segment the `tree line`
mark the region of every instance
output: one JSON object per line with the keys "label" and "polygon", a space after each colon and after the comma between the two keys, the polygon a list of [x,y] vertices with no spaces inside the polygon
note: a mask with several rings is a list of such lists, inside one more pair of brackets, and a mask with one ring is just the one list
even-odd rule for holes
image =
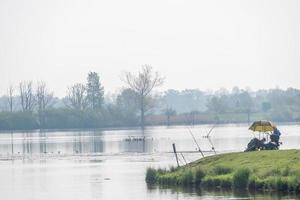
{"label": "tree line", "polygon": [[246,122],[255,119],[268,119],[276,121],[300,121],[300,90],[291,88],[284,90],[276,89],[252,91],[248,89],[245,90],[235,87],[230,91],[223,89],[213,92],[194,89],[180,91],[176,90],[169,90],[160,93],[154,92],[154,89],[162,85],[165,79],[149,65],[143,65],[138,73],[126,72],[122,78],[124,85],[123,89],[118,93],[110,98],[105,97],[104,92],[104,87],[101,82],[99,74],[95,72],[89,72],[85,83],[78,83],[71,85],[67,88],[65,97],[61,98],[55,97],[54,93],[50,91],[45,82],[40,81],[36,83],[29,81],[22,81],[16,86],[9,86],[6,95],[0,97],[0,105],[3,109],[0,113],[0,129],[4,130],[13,129],[49,129],[92,128],[130,126],[160,125],[185,124],[224,122]]}
{"label": "tree line", "polygon": [[149,109],[153,107],[153,100],[152,95],[153,89],[163,84],[164,78],[158,72],[154,72],[150,65],[143,65],[140,71],[136,74],[127,71],[122,78],[124,84],[124,88],[114,101],[113,103],[105,103],[104,98],[104,88],[101,83],[99,74],[95,72],[88,73],[86,83],[77,83],[68,87],[66,96],[61,99],[54,96],[54,93],[49,90],[44,82],[38,82],[34,85],[32,81],[23,81],[19,83],[18,87],[9,86],[7,94],[1,99],[8,109],[4,109],[0,114],[0,129],[24,129],[77,128],[92,128],[122,126],[141,126],[143,129],[145,122],[145,115]]}

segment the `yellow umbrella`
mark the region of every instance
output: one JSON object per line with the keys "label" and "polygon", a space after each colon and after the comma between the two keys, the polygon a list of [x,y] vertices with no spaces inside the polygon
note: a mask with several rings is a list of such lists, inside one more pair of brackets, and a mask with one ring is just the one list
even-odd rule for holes
{"label": "yellow umbrella", "polygon": [[265,121],[261,120],[263,121],[257,121],[253,122],[253,123],[249,128],[249,130],[260,132],[270,132],[274,130],[275,125],[273,125],[273,123],[269,121]]}

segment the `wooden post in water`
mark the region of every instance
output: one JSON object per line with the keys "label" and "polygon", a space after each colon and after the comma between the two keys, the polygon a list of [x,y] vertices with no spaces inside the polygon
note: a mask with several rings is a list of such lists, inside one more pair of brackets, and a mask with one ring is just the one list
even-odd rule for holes
{"label": "wooden post in water", "polygon": [[179,166],[179,164],[177,155],[175,143],[172,144],[173,148],[173,152],[174,152],[177,164],[178,168]]}

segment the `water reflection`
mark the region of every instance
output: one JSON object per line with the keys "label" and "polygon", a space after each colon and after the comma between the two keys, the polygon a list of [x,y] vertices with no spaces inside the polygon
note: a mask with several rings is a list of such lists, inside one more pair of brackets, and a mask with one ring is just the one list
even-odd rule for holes
{"label": "water reflection", "polygon": [[[197,147],[193,141],[185,127],[175,127],[169,128],[159,127],[156,127],[143,131],[137,129],[127,130],[111,130],[107,131],[101,130],[64,132],[59,131],[55,132],[44,131],[42,130],[35,132],[24,132],[18,133],[10,132],[0,134],[0,155],[14,155],[16,154],[29,156],[34,155],[47,155],[51,154],[56,155],[79,155],[83,154],[88,155],[102,154],[135,153],[163,153],[172,152],[172,143],[175,143],[178,151],[196,151]],[[212,145],[217,152],[240,151],[244,150],[252,135],[247,129],[247,126],[235,126],[237,127],[228,126],[216,127],[211,135],[210,141],[204,137],[209,126],[200,126],[193,128],[194,134],[202,150],[212,151]],[[299,148],[300,138],[297,132],[299,132],[299,126],[282,126],[283,133],[282,138],[282,149],[293,148]]]}
{"label": "water reflection", "polygon": [[46,137],[46,133],[42,130],[40,130],[39,135],[39,144],[40,148],[39,150],[40,154],[46,154],[47,152],[47,148]]}
{"label": "water reflection", "polygon": [[296,194],[292,193],[292,194],[277,192],[271,192],[273,191],[265,192],[254,191],[242,190],[220,189],[199,188],[181,187],[173,187],[151,186],[147,186],[148,190],[148,192],[153,194],[157,193],[168,194],[172,194],[177,197],[181,194],[189,194],[193,196],[200,196],[202,200],[203,199],[264,199],[268,200],[291,199],[300,199],[300,196]]}
{"label": "water reflection", "polygon": [[104,145],[105,143],[103,142],[99,136],[102,133],[100,132],[93,131],[92,133],[92,137],[90,137],[90,152],[97,153],[105,152],[104,151]]}
{"label": "water reflection", "polygon": [[23,141],[22,146],[22,150],[23,154],[32,154],[32,149],[33,151],[32,145],[33,147],[32,137],[32,133],[26,132],[22,134]]}

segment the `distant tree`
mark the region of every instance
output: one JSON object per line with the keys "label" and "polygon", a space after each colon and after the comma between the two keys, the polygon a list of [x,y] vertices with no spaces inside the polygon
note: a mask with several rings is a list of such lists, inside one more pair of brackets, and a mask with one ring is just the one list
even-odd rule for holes
{"label": "distant tree", "polygon": [[148,103],[148,99],[151,98],[151,93],[153,89],[157,87],[162,85],[164,81],[164,78],[159,75],[158,72],[153,73],[152,67],[149,65],[143,65],[141,71],[137,74],[136,75],[131,73],[132,72],[126,72],[125,75],[124,80],[128,88],[134,91],[137,95],[139,100],[140,108],[140,119],[142,129],[144,126],[144,118]]}
{"label": "distant tree", "polygon": [[98,109],[102,106],[104,98],[104,89],[101,85],[99,78],[99,75],[95,72],[91,72],[88,74],[87,81],[87,99],[89,106],[93,109]]}
{"label": "distant tree", "polygon": [[7,99],[10,113],[11,112],[13,112],[14,100],[13,102],[14,98],[14,87],[11,85],[10,85],[7,92]]}
{"label": "distant tree", "polygon": [[23,111],[28,111],[32,112],[34,108],[35,104],[35,96],[33,92],[32,81],[26,82],[24,81],[19,84],[20,99],[21,105]]}
{"label": "distant tree", "polygon": [[170,126],[170,119],[171,117],[176,115],[176,110],[175,110],[171,108],[166,108],[164,111],[165,116],[166,114],[167,120],[167,125]]}
{"label": "distant tree", "polygon": [[48,91],[45,82],[40,81],[42,82],[38,82],[37,86],[36,95],[37,108],[39,121],[40,127],[42,127],[43,128],[45,124],[45,111],[50,104],[51,106],[51,103],[53,99],[53,93]]}
{"label": "distant tree", "polygon": [[271,103],[269,102],[263,102],[262,105],[262,111],[264,112],[268,112],[271,108]]}
{"label": "distant tree", "polygon": [[138,110],[138,101],[136,92],[130,89],[124,89],[117,97],[116,102],[119,108],[121,108],[121,110],[127,113],[136,113]]}
{"label": "distant tree", "polygon": [[67,102],[67,105],[71,107],[73,109],[81,111],[85,109],[86,109],[87,105],[86,90],[86,89],[85,85],[81,84],[82,83],[77,83],[68,88],[68,93],[66,98]]}
{"label": "distant tree", "polygon": [[254,103],[249,93],[245,91],[239,94],[239,102],[240,100],[239,104],[242,112],[245,112],[247,114],[248,122],[249,124],[250,122],[250,116],[251,112],[253,112]]}
{"label": "distant tree", "polygon": [[119,116],[117,117],[122,117],[121,119],[124,123],[129,125],[136,124],[137,116],[137,114],[139,110],[138,96],[137,96],[136,92],[130,89],[125,89],[117,96],[116,101],[116,106],[119,113],[118,114]]}
{"label": "distant tree", "polygon": [[240,91],[239,87],[235,86],[232,88],[232,94],[235,94],[233,95],[238,94],[240,93]]}
{"label": "distant tree", "polygon": [[207,104],[208,110],[209,111],[216,114],[219,114],[225,111],[226,110],[226,106],[222,100],[220,100],[222,99],[216,96],[213,96],[213,97],[209,99]]}

